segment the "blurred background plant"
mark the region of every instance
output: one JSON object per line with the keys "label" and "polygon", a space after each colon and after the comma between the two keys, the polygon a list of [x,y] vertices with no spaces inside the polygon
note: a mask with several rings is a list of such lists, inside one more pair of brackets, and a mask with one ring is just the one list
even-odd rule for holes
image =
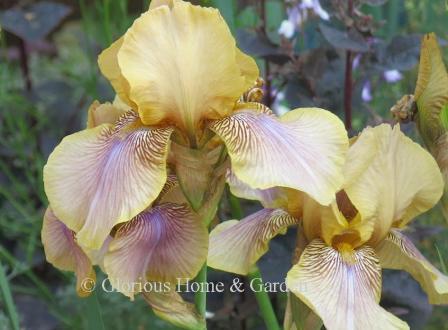
{"label": "blurred background plant", "polygon": [[[156,318],[142,298],[130,303],[122,294],[97,290],[90,298],[80,299],[75,294],[74,276],[59,272],[45,262],[40,236],[43,213],[47,203],[42,184],[42,168],[50,152],[62,137],[84,127],[88,107],[93,100],[113,100],[113,90],[99,73],[96,61],[98,53],[124,32],[132,22],[150,3],[146,0],[108,0],[14,1],[2,0],[0,4],[0,295],[0,329],[145,329],[174,329],[170,325]],[[393,122],[389,110],[402,95],[412,93],[415,87],[421,34],[436,31],[442,46],[446,45],[448,12],[445,1],[392,0],[198,0],[191,2],[220,9],[241,48],[256,58],[266,83],[264,102],[279,114],[300,106],[318,106],[333,111],[344,121],[351,135],[357,134],[365,125],[375,125],[381,122]],[[408,322],[412,329],[445,329],[448,322],[447,307],[430,307],[418,284],[404,273],[391,271],[385,273],[382,304]],[[253,294],[248,291],[241,294],[210,294],[208,298],[209,329],[264,329]],[[448,257],[447,225],[438,207],[420,217],[410,230],[415,241],[429,259],[442,270]],[[290,264],[295,234],[290,234],[273,240],[270,251],[259,264],[265,281],[283,281]],[[228,193],[221,206],[220,219],[225,220],[253,212],[259,205],[248,201],[240,202]],[[278,318],[282,317],[286,300],[285,293],[271,294]],[[230,282],[232,275],[210,271],[210,280]],[[413,124],[403,125],[403,130],[415,140],[420,141]]]}

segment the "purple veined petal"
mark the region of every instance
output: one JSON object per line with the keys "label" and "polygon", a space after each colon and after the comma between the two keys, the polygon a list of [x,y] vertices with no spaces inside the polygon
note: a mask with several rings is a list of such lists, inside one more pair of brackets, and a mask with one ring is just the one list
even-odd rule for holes
{"label": "purple veined petal", "polygon": [[44,248],[45,254],[47,261],[57,268],[66,271],[71,271],[75,273],[77,278],[77,282],[76,287],[78,295],[82,297],[86,297],[91,293],[85,284],[94,285],[96,277],[95,273],[92,267],[92,263],[88,256],[77,243],[75,237],[75,233],[72,231],[56,217],[49,206],[45,212],[41,234],[41,238]]}
{"label": "purple veined petal", "polygon": [[289,290],[320,316],[326,328],[331,330],[354,329],[372,330],[379,329],[386,329],[409,330],[408,325],[391,313],[382,308],[379,304],[381,292],[381,268],[375,252],[372,248],[365,246],[344,254],[327,245],[319,239],[314,239],[304,250],[298,263],[291,268],[287,275],[286,284]]}
{"label": "purple veined petal", "polygon": [[142,287],[147,281],[177,283],[178,279],[192,279],[197,273],[207,258],[208,236],[206,228],[188,206],[171,203],[164,203],[141,213],[130,221],[118,228],[113,239],[110,243],[109,249],[104,258],[104,267],[112,286],[132,299],[136,293],[142,291]]}
{"label": "purple veined petal", "polygon": [[422,288],[427,293],[430,304],[448,304],[448,277],[435,268],[418,250],[409,238],[408,238],[397,229],[393,229],[383,241],[375,247],[376,253],[383,268],[396,269],[404,270],[411,274],[415,280],[419,282]]}
{"label": "purple veined petal", "polygon": [[389,83],[394,83],[400,81],[403,77],[403,76],[400,71],[396,70],[388,70],[383,72],[383,76],[385,80]]}
{"label": "purple veined petal", "polygon": [[278,186],[287,187],[306,192],[321,203],[327,205],[334,199],[334,194],[342,185],[343,180],[341,168],[345,160],[344,155],[347,149],[347,134],[340,120],[334,115],[327,111],[316,108],[301,108],[290,111],[278,119],[268,108],[255,103],[240,104],[239,109],[230,116],[222,120],[212,122],[210,127],[225,143],[230,157],[232,170],[239,179],[253,188],[265,189]]}
{"label": "purple veined petal", "polygon": [[371,85],[370,81],[366,81],[363,86],[362,91],[361,97],[364,102],[371,102],[373,98],[371,91]]}
{"label": "purple veined petal", "polygon": [[287,227],[296,224],[300,221],[281,209],[271,209],[265,208],[241,220],[231,220],[223,222],[214,228],[210,235],[210,247],[208,257],[208,265],[214,268],[243,275],[248,274],[259,258],[265,254],[268,250],[269,241],[277,235],[286,233]]}
{"label": "purple veined petal", "polygon": [[145,209],[157,198],[166,181],[166,160],[172,128],[152,128],[141,126],[137,115],[131,111],[124,115],[115,126],[111,124],[103,124],[94,128],[84,130],[65,137],[50,156],[44,170],[44,178],[45,190],[54,213],[64,224],[77,233],[77,241],[84,247],[91,249],[99,249],[115,224],[128,221]]}

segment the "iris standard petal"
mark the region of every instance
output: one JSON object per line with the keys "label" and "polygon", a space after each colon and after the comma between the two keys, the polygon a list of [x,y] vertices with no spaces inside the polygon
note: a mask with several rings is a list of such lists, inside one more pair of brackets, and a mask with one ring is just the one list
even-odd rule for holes
{"label": "iris standard petal", "polygon": [[166,6],[172,7],[173,3],[175,2],[182,1],[180,0],[153,0],[150,2],[149,9],[154,9],[161,6],[165,5]]}
{"label": "iris standard petal", "polygon": [[252,87],[252,85],[254,85],[256,81],[259,76],[259,70],[257,65],[254,59],[237,48],[236,51],[236,59],[239,67],[244,78],[245,78],[246,86]]}
{"label": "iris standard petal", "polygon": [[162,319],[166,320],[172,324],[184,329],[197,330],[201,330],[206,329],[205,320],[197,312],[193,304],[185,301],[180,294],[175,291],[173,287],[171,290],[166,290],[161,292],[157,292],[153,290],[149,292],[144,292],[144,298],[152,308],[155,314]]}
{"label": "iris standard petal", "polygon": [[321,237],[328,245],[335,246],[342,244],[348,244],[353,248],[357,248],[367,242],[371,238],[375,225],[372,219],[363,219],[361,214],[357,213],[353,218],[348,219],[340,210],[336,202],[335,202],[330,206],[326,207],[324,206],[320,206],[321,210]]}
{"label": "iris standard petal", "polygon": [[127,111],[108,102],[102,104],[98,101],[94,101],[89,108],[88,111],[87,128],[93,128],[102,124],[113,124],[118,121],[121,116]]}
{"label": "iris standard petal", "polygon": [[124,38],[125,37],[121,37],[114,42],[111,46],[106,49],[102,51],[98,58],[98,63],[101,73],[108,79],[115,91],[118,96],[127,104],[135,108],[135,104],[131,101],[129,96],[130,88],[128,81],[124,78],[120,68],[118,64],[118,60],[117,56],[118,52],[122,46]]}
{"label": "iris standard petal", "polygon": [[380,261],[382,267],[387,268],[404,270],[411,274],[420,284],[426,293],[431,304],[448,304],[448,277],[439,271],[422,255],[408,238],[397,230],[392,230],[388,235],[386,239],[381,242],[375,249]]}
{"label": "iris standard petal", "polygon": [[440,198],[443,190],[443,180],[439,169],[433,157],[419,145],[404,135],[400,130],[399,124],[393,127],[385,124],[373,128],[369,127],[363,131],[349,150],[346,168],[344,173],[349,182],[345,184],[344,189],[352,202],[365,219],[374,218],[375,227],[371,244],[375,244],[386,237],[392,225],[403,226],[413,218],[434,206]]}
{"label": "iris standard petal", "polygon": [[328,206],[320,205],[306,195],[303,199],[303,225],[306,238],[310,241],[319,236],[327,245],[335,247],[340,244],[349,244],[352,248],[356,248],[367,242],[370,238],[374,229],[374,223],[372,218],[364,218],[362,215],[351,202],[344,190],[342,190],[336,193],[335,200]]}
{"label": "iris standard petal", "polygon": [[363,247],[354,251],[351,260],[347,260],[337,251],[317,238],[306,247],[298,263],[288,273],[286,282],[289,289],[304,302],[317,314],[321,317],[326,328],[330,330],[409,329],[407,324],[379,306],[381,290],[381,269],[373,248]]}
{"label": "iris standard petal", "polygon": [[133,299],[134,294],[139,292],[139,287],[147,281],[168,282],[176,282],[180,279],[189,279],[195,276],[205,261],[207,256],[208,238],[207,230],[187,206],[170,203],[163,203],[140,214],[131,221],[119,227],[110,245],[104,260],[105,270],[113,287]]}
{"label": "iris standard petal", "polygon": [[122,72],[130,86],[130,97],[137,105],[142,121],[146,124],[157,124],[164,121],[173,121],[180,127],[191,133],[201,119],[218,119],[230,113],[236,101],[255,81],[251,81],[254,69],[241,69],[240,63],[248,62],[238,52],[233,38],[224,20],[216,9],[195,6],[188,2],[174,1],[171,7],[162,5],[150,10],[137,19],[124,36],[124,41],[118,53],[118,62]]}
{"label": "iris standard petal", "polygon": [[67,136],[55,149],[49,158],[44,170],[44,178],[45,190],[54,212],[68,227],[76,232],[78,241],[81,245],[94,249],[99,249],[115,224],[128,221],[149,206],[158,195],[166,180],[166,162],[168,143],[172,128],[154,129],[138,126],[138,117],[129,111],[118,123],[116,127],[106,124]]}
{"label": "iris standard petal", "polygon": [[267,252],[269,241],[278,234],[284,234],[288,226],[295,224],[299,221],[281,209],[263,209],[239,221],[235,220],[225,221],[214,228],[210,234],[210,245],[208,257],[208,266],[218,269],[243,275],[248,274],[259,258]]}
{"label": "iris standard petal", "polygon": [[75,233],[65,226],[54,214],[50,208],[47,208],[44,216],[43,225],[41,233],[41,237],[47,261],[62,270],[75,272],[77,279],[76,289],[79,296],[83,297],[87,296],[92,292],[88,290],[92,287],[85,285],[94,285],[96,277],[91,261],[81,248],[76,242],[75,237]]}
{"label": "iris standard petal", "polygon": [[227,118],[213,122],[210,127],[214,131],[222,138],[226,145],[231,158],[232,170],[239,179],[254,188],[263,189],[279,186],[292,188],[305,192],[322,204],[328,205],[334,198],[334,194],[342,186],[343,180],[342,170],[348,145],[347,134],[341,121],[334,115],[327,111],[315,108],[306,108],[293,110],[278,118],[268,109],[256,103],[241,104],[236,112]]}

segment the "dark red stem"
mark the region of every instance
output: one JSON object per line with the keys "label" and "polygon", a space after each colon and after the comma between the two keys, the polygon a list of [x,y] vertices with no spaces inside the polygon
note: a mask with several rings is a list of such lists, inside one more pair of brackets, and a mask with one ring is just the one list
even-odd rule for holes
{"label": "dark red stem", "polygon": [[32,87],[32,84],[29,70],[28,59],[28,55],[26,46],[26,42],[21,38],[19,38],[19,48],[20,64],[23,76],[25,81],[25,86],[27,91],[30,91]]}
{"label": "dark red stem", "polygon": [[[344,93],[344,103],[345,125],[348,132],[352,129],[352,97],[353,87],[352,76],[352,72],[353,52],[347,49],[346,53],[345,70]],[[353,0],[348,0],[348,15],[352,18],[354,9],[353,6]]]}
{"label": "dark red stem", "polygon": [[344,90],[344,104],[345,122],[345,126],[347,130],[352,130],[352,91],[353,87],[352,78],[352,52],[349,50],[347,50],[346,53],[345,75]]}
{"label": "dark red stem", "polygon": [[[270,75],[270,64],[267,58],[264,62],[265,70],[265,93],[264,97],[263,102],[266,106],[270,107],[273,103],[272,90]],[[267,37],[266,28],[266,11],[265,0],[260,0],[261,32],[263,33],[265,37]]]}

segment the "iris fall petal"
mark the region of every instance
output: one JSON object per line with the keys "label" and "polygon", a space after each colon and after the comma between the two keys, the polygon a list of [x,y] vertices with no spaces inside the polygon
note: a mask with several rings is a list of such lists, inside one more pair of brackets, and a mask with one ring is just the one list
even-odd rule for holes
{"label": "iris fall petal", "polygon": [[47,260],[56,267],[62,270],[75,272],[77,279],[77,283],[76,287],[78,295],[82,297],[88,296],[91,292],[86,285],[94,284],[96,277],[91,261],[78,244],[75,239],[75,233],[65,226],[54,214],[50,208],[45,211],[41,236],[42,241]]}
{"label": "iris fall petal", "polygon": [[259,258],[267,252],[269,241],[278,234],[284,234],[288,226],[295,224],[299,221],[281,209],[264,209],[239,221],[235,220],[225,221],[214,228],[210,235],[210,247],[208,257],[208,265],[211,267],[243,275],[248,274]]}
{"label": "iris fall petal", "polygon": [[255,104],[251,103],[243,105],[241,109],[225,119],[214,122],[210,127],[224,140],[231,158],[232,170],[239,179],[254,188],[263,189],[279,186],[292,188],[305,192],[322,204],[328,205],[334,198],[334,194],[341,186],[343,182],[342,169],[348,144],[347,135],[342,123],[336,116],[327,111],[314,108],[306,108],[293,110],[278,118],[268,109]]}
{"label": "iris fall petal", "polygon": [[194,305],[188,302],[184,301],[182,297],[171,287],[171,290],[160,292],[151,291],[144,293],[144,298],[152,308],[155,314],[162,319],[167,321],[184,329],[199,330],[206,329],[204,318],[200,317],[196,310]]}
{"label": "iris fall petal", "polygon": [[149,206],[158,195],[166,180],[166,162],[168,143],[172,130],[170,128],[154,129],[137,126],[138,118],[130,112],[114,127],[108,123],[73,134],[63,139],[50,156],[44,170],[44,178],[45,190],[54,212],[68,227],[77,233],[78,242],[87,248],[99,249],[115,224],[128,221]]}
{"label": "iris fall petal", "polygon": [[299,262],[287,274],[287,285],[290,290],[303,301],[317,314],[321,317],[326,328],[330,330],[409,329],[407,324],[379,306],[379,302],[381,291],[381,268],[373,250],[367,246],[354,251],[351,260],[344,259],[340,253],[317,238],[307,246],[300,258]]}
{"label": "iris fall petal", "polygon": [[397,230],[392,230],[389,234],[386,239],[381,242],[375,249],[383,268],[398,269],[405,270],[413,276],[420,284],[426,293],[431,304],[448,304],[448,277],[439,271],[421,254],[410,240]]}
{"label": "iris fall petal", "polygon": [[131,221],[121,226],[115,234],[104,260],[105,270],[109,277],[111,285],[127,296],[133,298],[134,294],[138,293],[139,285],[132,286],[132,283],[143,284],[147,281],[168,282],[176,283],[178,279],[189,279],[195,276],[205,261],[207,255],[208,239],[207,230],[187,206],[169,203],[165,203],[157,206],[140,214]]}

